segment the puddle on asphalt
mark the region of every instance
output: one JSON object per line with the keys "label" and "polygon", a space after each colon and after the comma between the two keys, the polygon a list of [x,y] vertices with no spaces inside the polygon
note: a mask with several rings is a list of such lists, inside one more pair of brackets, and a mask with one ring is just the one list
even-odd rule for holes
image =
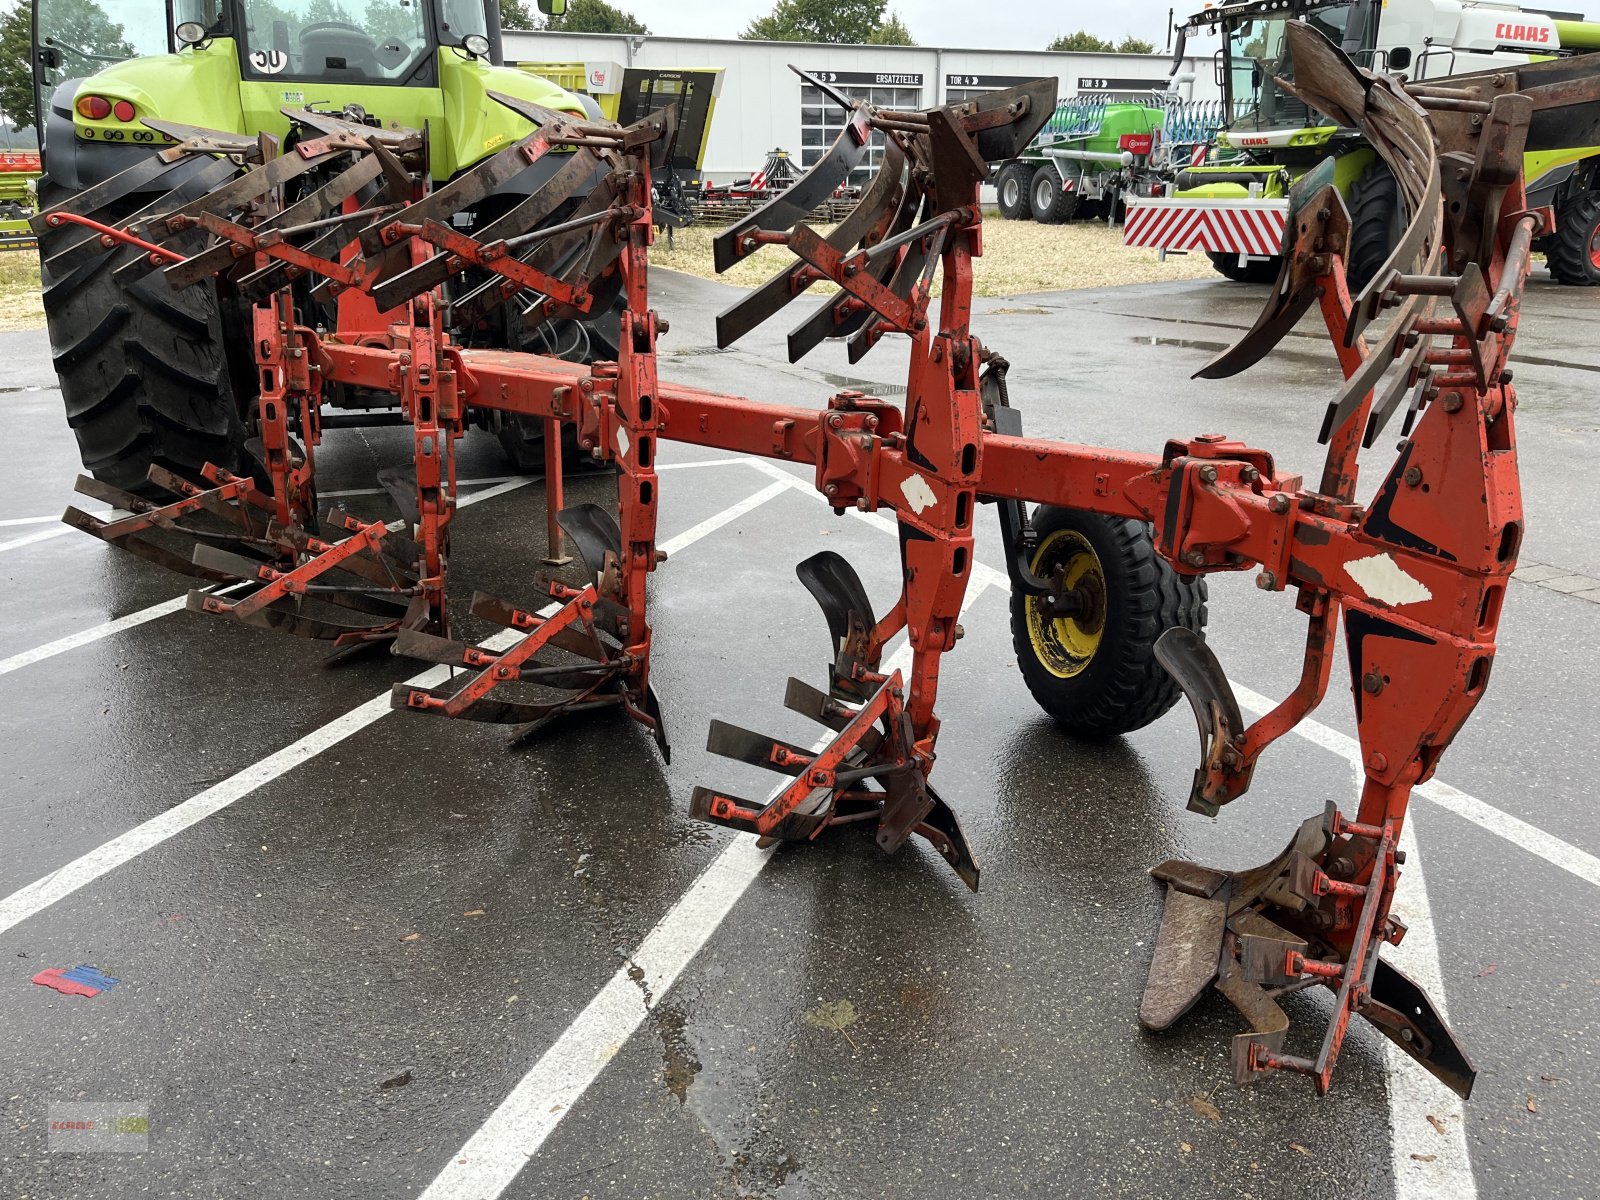
{"label": "puddle on asphalt", "polygon": [[824,371],[815,372],[822,380],[843,390],[858,390],[870,396],[882,397],[906,394],[906,386],[902,384],[892,384],[856,378]]}
{"label": "puddle on asphalt", "polygon": [[1165,337],[1150,335],[1139,335],[1130,338],[1131,342],[1137,345],[1164,346],[1172,346],[1218,352],[1228,348],[1228,344],[1203,340]]}

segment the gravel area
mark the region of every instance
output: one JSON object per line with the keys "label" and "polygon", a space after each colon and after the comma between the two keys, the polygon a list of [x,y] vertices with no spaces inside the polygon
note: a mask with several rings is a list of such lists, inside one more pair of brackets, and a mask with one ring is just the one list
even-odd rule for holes
{"label": "gravel area", "polygon": [[[1215,273],[1203,254],[1174,255],[1160,263],[1154,251],[1123,247],[1120,231],[1092,221],[1059,226],[993,218],[984,225],[984,255],[975,262],[975,292],[982,296],[1010,296],[1029,292],[1102,287],[1180,279],[1209,278]],[[783,247],[765,247],[720,277],[712,269],[711,241],[719,229],[696,226],[676,231],[671,241],[661,232],[651,253],[651,264],[746,287],[757,287],[793,257]],[[0,330],[43,328],[38,261],[32,250],[0,254]]]}
{"label": "gravel area", "polygon": [[17,250],[0,253],[0,331],[8,331],[43,328],[44,320],[40,291],[39,260],[34,250]]}
{"label": "gravel area", "polygon": [[[1165,263],[1158,261],[1156,251],[1124,247],[1120,230],[1095,221],[1052,227],[1031,221],[1008,221],[995,217],[986,221],[983,232],[984,252],[974,265],[976,295],[1009,296],[1028,292],[1106,287],[1126,284],[1213,277],[1214,271],[1204,254],[1170,255]],[[693,226],[675,232],[670,245],[664,234],[659,235],[651,256],[652,264],[741,286],[756,287],[793,258],[783,247],[764,247],[720,277],[712,269],[711,241],[721,229]]]}

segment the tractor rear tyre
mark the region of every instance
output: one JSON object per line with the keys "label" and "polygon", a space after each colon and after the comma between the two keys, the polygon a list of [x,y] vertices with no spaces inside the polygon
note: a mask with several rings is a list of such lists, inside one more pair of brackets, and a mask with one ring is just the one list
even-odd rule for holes
{"label": "tractor rear tyre", "polygon": [[1238,253],[1221,253],[1206,251],[1207,256],[1216,270],[1230,281],[1245,283],[1271,283],[1277,279],[1281,260],[1278,255],[1267,258],[1251,258],[1241,264]]}
{"label": "tractor rear tyre", "polygon": [[1587,192],[1569,201],[1558,210],[1556,233],[1545,240],[1546,258],[1551,276],[1560,283],[1577,286],[1600,286],[1600,192]]}
{"label": "tractor rear tyre", "polygon": [[[521,352],[540,354],[580,363],[617,360],[619,335],[605,321],[590,325],[564,320],[541,326],[530,334],[524,332],[507,310],[505,341]],[[540,477],[545,476],[545,420],[511,413],[491,412],[489,424],[515,473]],[[606,470],[578,445],[576,426],[570,422],[561,422],[563,473],[574,475]],[[619,313],[625,302],[625,296],[619,295],[614,306]]]}
{"label": "tractor rear tyre", "polygon": [[1364,171],[1352,187],[1350,202],[1351,232],[1347,279],[1351,292],[1360,291],[1373,279],[1404,233],[1405,221],[1396,180],[1387,165],[1376,161]]}
{"label": "tractor rear tyre", "polygon": [[[242,469],[246,433],[236,401],[214,286],[201,284],[180,291],[172,288],[159,270],[151,270],[124,288],[112,271],[138,253],[121,247],[104,251],[59,274],[43,269],[42,293],[51,349],[69,424],[76,437],[84,466],[95,478],[135,494],[162,495],[146,478],[153,463],[195,480],[207,463],[229,470]],[[83,235],[77,226],[69,226],[66,232],[47,234],[40,242],[41,260]],[[40,209],[64,200],[69,193],[41,179]],[[112,224],[120,214],[94,214]],[[129,212],[150,198],[135,198]]]}
{"label": "tractor rear tyre", "polygon": [[1014,220],[1027,219],[1030,215],[1030,188],[1037,166],[1018,161],[1009,161],[1001,169],[996,180],[998,208],[1003,218]]}
{"label": "tractor rear tyre", "polygon": [[1013,644],[1023,678],[1036,701],[1065,731],[1084,737],[1110,737],[1141,728],[1168,711],[1181,695],[1178,685],[1154,657],[1155,642],[1168,628],[1181,627],[1203,635],[1208,587],[1202,578],[1183,578],[1155,551],[1150,528],[1145,522],[1041,505],[1030,522],[1037,541],[1031,565],[1034,574],[1058,583],[1079,601],[1077,616],[1053,616],[1046,598],[1013,591],[1011,609]]}
{"label": "tractor rear tyre", "polygon": [[1071,220],[1079,205],[1080,197],[1076,191],[1066,189],[1056,167],[1052,165],[1043,165],[1035,172],[1029,186],[1030,211],[1037,222],[1048,224],[1060,224]]}

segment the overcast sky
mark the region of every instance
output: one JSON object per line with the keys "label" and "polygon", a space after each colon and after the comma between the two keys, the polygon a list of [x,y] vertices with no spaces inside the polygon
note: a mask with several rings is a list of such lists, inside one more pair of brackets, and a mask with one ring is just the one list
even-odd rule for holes
{"label": "overcast sky", "polygon": [[[890,0],[890,9],[899,13],[918,43],[931,46],[1043,50],[1056,35],[1083,28],[1116,41],[1131,33],[1155,44],[1159,51],[1166,45],[1168,0],[1116,0],[1112,3],[1090,4],[1077,0],[1046,5],[1035,0],[975,4],[958,0]],[[679,0],[611,0],[618,7],[634,13],[655,35],[735,38],[751,19],[771,12],[774,0],[722,0],[715,4],[684,3]],[[1185,7],[1203,8],[1203,1],[1186,0]]]}
{"label": "overcast sky", "polygon": [[[1072,0],[1052,4],[1029,0],[997,0],[975,4],[968,0],[890,0],[890,9],[899,13],[918,42],[928,46],[1043,50],[1056,35],[1084,29],[1114,41],[1131,34],[1153,43],[1159,53],[1166,45],[1170,0],[1112,0],[1098,4]],[[752,18],[771,12],[774,0],[720,0],[715,4],[687,3],[680,0],[612,0],[617,6],[636,15],[654,34],[665,36],[735,38]],[[1593,7],[1580,0],[1529,0],[1528,6],[1578,12]],[[1176,6],[1179,20],[1204,7],[1204,0],[1184,0]]]}

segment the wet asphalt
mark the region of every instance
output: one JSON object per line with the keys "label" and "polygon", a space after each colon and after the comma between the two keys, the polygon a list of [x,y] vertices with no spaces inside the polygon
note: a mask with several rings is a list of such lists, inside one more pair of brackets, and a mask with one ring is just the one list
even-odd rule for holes
{"label": "wet asphalt", "polygon": [[[760,781],[701,749],[713,716],[809,743],[816,732],[780,705],[786,676],[822,682],[827,631],[792,568],[823,547],[852,560],[880,608],[893,599],[895,544],[881,531],[789,490],[674,555],[652,580],[656,682],[674,744],[669,766],[641,730],[617,719],[574,722],[514,751],[499,728],[391,714],[0,933],[0,1197],[417,1196],[730,839],[686,816],[696,782],[752,793]],[[1134,1018],[1161,905],[1146,868],[1175,854],[1235,868],[1266,859],[1327,799],[1354,800],[1350,765],[1307,739],[1288,736],[1264,760],[1251,795],[1211,821],[1183,810],[1197,742],[1186,709],[1108,745],[1067,739],[1033,706],[1013,665],[1006,595],[991,588],[975,600],[942,677],[939,788],[961,815],[985,875],[974,896],[921,844],[889,861],[853,830],[780,852],[504,1194],[517,1197],[1396,1196],[1390,1138],[1418,1139],[1428,1108],[1390,1107],[1383,1039],[1357,1024],[1328,1098],[1285,1076],[1239,1090],[1228,1080],[1227,1041],[1240,1021],[1214,996],[1166,1035],[1143,1034]],[[381,695],[421,666],[381,656],[326,668],[320,646],[181,611],[0,675],[0,899]],[[1600,1161],[1600,955],[1593,884],[1423,799],[1413,805],[1452,1019],[1480,1071],[1464,1129],[1480,1196],[1593,1196]],[[1600,591],[1591,466],[1600,448],[1600,293],[1530,285],[1516,370],[1527,536],[1488,697],[1442,763],[1438,778],[1593,855],[1600,850],[1593,807]],[[1190,374],[1252,321],[1262,291],[1216,281],[980,300],[974,328],[1012,361],[1011,393],[1031,434],[1157,451],[1166,437],[1225,430],[1314,473],[1315,433],[1336,374],[1326,342],[1304,336],[1240,380],[1191,384]],[[0,660],[182,594],[176,578],[77,534],[0,551]],[[663,342],[663,377],[808,406],[847,383],[903,386],[904,348],[887,342],[856,369],[830,344],[797,367],[782,361],[782,322],[727,353],[706,353],[731,289],[662,271],[652,284],[673,331]],[[68,503],[77,463],[41,333],[0,334],[6,426],[14,449],[0,478],[0,520],[49,514]],[[543,540],[542,484],[533,482],[462,511],[451,562],[463,634],[491,632],[464,612],[473,588],[531,601]],[[1213,583],[1210,638],[1233,679],[1272,697],[1292,686],[1302,626],[1287,597],[1259,595],[1244,576]],[[48,1154],[46,1106],[64,1100],[145,1102],[151,1143],[144,1155]],[[663,473],[663,541],[761,490],[771,478],[737,462]],[[404,430],[331,430],[318,457],[323,490],[372,488],[375,469],[404,459]],[[122,981],[91,1000],[29,984],[34,972],[86,962]],[[480,433],[462,442],[463,478],[505,476],[497,444]],[[1338,678],[1318,719],[1349,731],[1349,703]],[[1327,1004],[1313,995],[1291,1005],[1309,1037]],[[1000,566],[993,515],[984,510],[979,559]],[[392,517],[380,495],[344,499],[359,515]],[[569,500],[605,500],[605,481],[569,482]],[[664,464],[726,457],[668,444]],[[0,526],[0,543],[48,526]]]}

